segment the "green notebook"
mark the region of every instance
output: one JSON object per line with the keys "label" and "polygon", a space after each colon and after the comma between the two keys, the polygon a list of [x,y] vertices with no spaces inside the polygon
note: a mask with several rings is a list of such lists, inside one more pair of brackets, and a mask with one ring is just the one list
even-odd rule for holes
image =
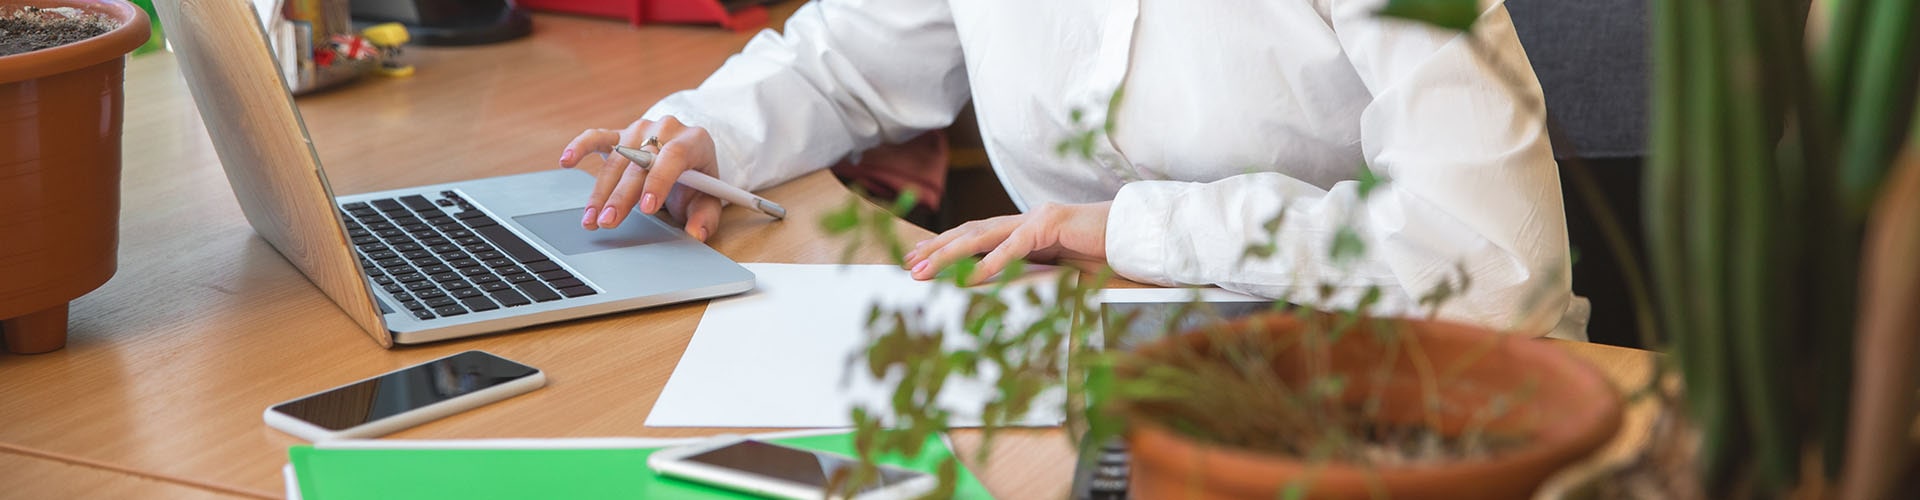
{"label": "green notebook", "polygon": [[[301,444],[289,450],[301,500],[418,499],[514,499],[539,498],[642,499],[724,499],[757,498],[743,493],[657,476],[646,465],[647,456],[661,448],[605,448],[571,449],[516,448],[476,449],[389,449],[321,448]],[[771,442],[797,447],[853,455],[852,433],[838,433],[766,439]],[[934,439],[917,459],[888,458],[882,462],[931,473],[952,452],[942,440]],[[992,497],[974,476],[962,466],[955,498],[984,499]]]}

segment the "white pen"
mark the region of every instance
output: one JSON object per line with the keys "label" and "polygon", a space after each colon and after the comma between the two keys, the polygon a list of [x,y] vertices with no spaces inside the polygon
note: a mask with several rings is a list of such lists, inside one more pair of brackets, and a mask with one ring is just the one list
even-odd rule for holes
{"label": "white pen", "polygon": [[[728,184],[716,178],[698,171],[686,170],[677,178],[677,183],[738,205],[748,207],[777,219],[784,219],[787,211],[778,204],[755,195],[745,190]],[[630,160],[643,169],[650,169],[655,157],[654,153],[635,148],[616,145],[614,151]]]}

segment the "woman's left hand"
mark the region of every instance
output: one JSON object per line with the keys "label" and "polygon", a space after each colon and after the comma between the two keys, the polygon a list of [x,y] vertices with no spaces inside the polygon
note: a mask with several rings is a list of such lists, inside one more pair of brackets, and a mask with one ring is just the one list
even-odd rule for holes
{"label": "woman's left hand", "polygon": [[969,277],[971,285],[981,283],[1001,271],[1012,260],[1024,257],[1036,262],[1105,263],[1105,232],[1111,201],[1085,204],[1047,204],[1032,212],[968,222],[917,244],[905,257],[905,265],[916,280],[933,279],[941,269],[965,257],[986,252],[985,256]]}

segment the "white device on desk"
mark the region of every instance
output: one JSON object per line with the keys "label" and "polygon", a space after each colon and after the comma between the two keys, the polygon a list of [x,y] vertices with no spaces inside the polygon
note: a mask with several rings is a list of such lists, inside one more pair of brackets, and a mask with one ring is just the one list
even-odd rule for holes
{"label": "white device on desk", "polygon": [[[619,228],[588,231],[581,227],[584,200],[595,183],[587,173],[550,168],[533,173],[335,197],[292,98],[276,68],[260,24],[247,2],[198,2],[163,0],[156,5],[164,22],[181,28],[167,35],[244,214],[254,229],[383,346],[418,343],[501,331],[557,321],[744,292],[754,287],[753,274],[680,230],[649,216],[631,216]],[[425,165],[389,165],[395,169],[415,169]]]}
{"label": "white device on desk", "polygon": [[663,475],[771,497],[798,500],[815,500],[826,498],[852,500],[884,500],[917,498],[933,490],[938,484],[938,479],[930,474],[885,465],[879,466],[879,480],[851,497],[828,494],[827,489],[837,473],[850,473],[858,462],[853,458],[831,453],[787,447],[732,435],[722,435],[700,443],[657,451],[648,457],[648,467]]}
{"label": "white device on desk", "polygon": [[313,442],[336,439],[377,437],[537,389],[546,383],[544,373],[535,368],[475,349],[355,382],[269,407],[263,414],[264,421],[272,427]]}

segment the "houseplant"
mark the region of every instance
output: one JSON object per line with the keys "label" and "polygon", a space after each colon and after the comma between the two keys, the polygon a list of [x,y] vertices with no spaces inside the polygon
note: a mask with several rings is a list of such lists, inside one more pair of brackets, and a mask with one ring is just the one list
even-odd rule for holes
{"label": "houseplant", "polygon": [[1909,0],[1726,0],[1718,2],[1655,1],[1653,141],[1645,190],[1650,292],[1640,292],[1659,314],[1643,327],[1675,354],[1669,359],[1680,383],[1658,389],[1668,412],[1643,454],[1593,483],[1602,493],[1657,494],[1675,498],[1786,497],[1896,498],[1913,491],[1914,443],[1908,433],[1915,418],[1913,361],[1920,353],[1914,304],[1919,303],[1920,209],[1911,198],[1920,190],[1920,141],[1911,135],[1920,83],[1920,33],[1913,29],[1917,6]]}
{"label": "houseplant", "polygon": [[[47,352],[64,346],[68,302],[98,287],[111,277],[116,267],[124,55],[148,41],[148,20],[140,8],[120,0],[0,0],[0,16],[27,15],[102,19],[112,27],[103,34],[49,48],[0,57],[0,142],[9,146],[0,149],[0,236],[0,318],[8,350],[22,353]],[[29,9],[54,9],[46,12],[19,14]],[[8,40],[22,40],[26,36],[10,33]]]}

